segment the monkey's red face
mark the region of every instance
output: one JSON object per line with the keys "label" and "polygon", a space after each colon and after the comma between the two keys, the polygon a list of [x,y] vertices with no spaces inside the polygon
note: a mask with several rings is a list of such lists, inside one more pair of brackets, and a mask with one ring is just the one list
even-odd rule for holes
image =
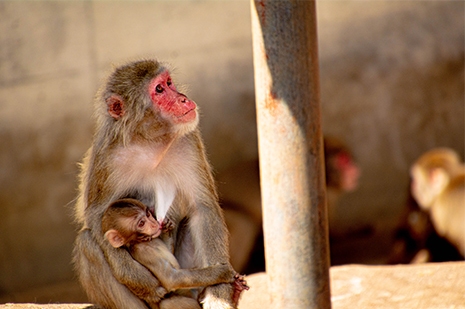
{"label": "monkey's red face", "polygon": [[354,162],[349,154],[344,152],[342,152],[336,156],[336,165],[340,172],[341,170],[341,188],[345,191],[351,191],[355,190],[358,186],[358,181],[360,174],[360,170],[358,166]]}
{"label": "monkey's red face", "polygon": [[153,104],[154,104],[154,108],[159,108],[163,115],[172,119],[176,123],[187,123],[196,119],[196,104],[185,96],[177,91],[172,81],[168,71],[165,71],[152,80],[150,84],[149,89]]}

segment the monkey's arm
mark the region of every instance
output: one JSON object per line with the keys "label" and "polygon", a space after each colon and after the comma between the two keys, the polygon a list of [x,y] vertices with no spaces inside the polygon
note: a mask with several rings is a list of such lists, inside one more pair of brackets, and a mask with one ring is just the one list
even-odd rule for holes
{"label": "monkey's arm", "polygon": [[147,309],[147,304],[129,290],[126,286],[122,284],[114,277],[111,269],[107,262],[104,254],[92,235],[90,229],[83,229],[78,233],[73,254],[73,261],[78,273],[80,282],[87,292],[90,302],[98,304],[104,308],[120,308]]}
{"label": "monkey's arm", "polygon": [[204,268],[194,269],[180,269],[179,264],[173,254],[169,251],[164,242],[159,239],[155,239],[150,242],[144,242],[133,246],[131,250],[131,254],[133,258],[149,269],[160,281],[165,288],[169,291],[173,291],[179,289],[194,288],[213,285],[221,283],[231,283],[235,281],[235,273],[230,266],[222,264],[209,266]]}
{"label": "monkey's arm", "polygon": [[[191,236],[196,252],[196,256],[202,262],[201,267],[212,265],[227,263],[229,266],[229,252],[228,233],[219,205],[214,201],[204,201],[204,203],[198,204],[196,211],[191,217],[189,223]],[[232,284],[217,284],[219,285],[208,286],[205,290],[204,296],[201,301],[204,309],[214,309],[218,308],[225,309],[231,309],[237,307],[232,299],[234,291]],[[199,222],[204,222],[204,224],[199,224]]]}
{"label": "monkey's arm", "polygon": [[149,304],[157,304],[167,291],[160,283],[156,277],[142,265],[133,259],[131,255],[125,250],[121,248],[114,248],[108,243],[104,243],[103,250],[114,277],[122,284],[124,285],[139,298],[145,301]]}

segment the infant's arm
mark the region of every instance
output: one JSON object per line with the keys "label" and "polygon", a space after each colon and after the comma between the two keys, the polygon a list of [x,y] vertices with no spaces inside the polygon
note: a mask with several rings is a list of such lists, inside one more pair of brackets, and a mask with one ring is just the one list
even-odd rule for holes
{"label": "infant's arm", "polygon": [[194,288],[213,285],[221,283],[230,283],[234,282],[236,273],[228,266],[222,264],[209,266],[204,268],[192,269],[180,269],[180,265],[173,254],[169,250],[165,244],[161,239],[156,238],[149,242],[145,242],[133,245],[130,251],[133,258],[150,270],[158,279],[166,290],[171,291],[188,288]]}

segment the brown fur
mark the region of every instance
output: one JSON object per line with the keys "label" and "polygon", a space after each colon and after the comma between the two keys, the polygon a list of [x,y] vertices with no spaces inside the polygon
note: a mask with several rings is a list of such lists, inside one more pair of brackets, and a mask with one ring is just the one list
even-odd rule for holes
{"label": "brown fur", "polygon": [[[144,233],[136,229],[137,224],[136,220],[145,216],[147,209],[145,205],[138,201],[133,199],[122,199],[116,201],[110,205],[103,215],[102,224],[102,233],[113,232],[119,234],[124,240],[123,246],[131,253],[132,257],[150,270],[154,276],[158,278],[166,290],[170,292],[180,289],[190,289],[223,283],[234,283],[235,272],[228,265],[214,265],[203,268],[195,269],[182,269],[174,256],[163,241],[158,238],[153,239],[149,241],[144,241],[141,239],[150,239],[152,234],[160,231],[158,225],[154,220],[155,225],[151,228],[150,235]],[[190,291],[184,291],[184,295],[190,295],[190,297],[182,296],[176,294],[162,300],[159,307],[176,309],[180,308],[187,309],[195,309],[200,308],[198,301],[191,295]],[[150,226],[148,220],[144,227]]]}
{"label": "brown fur", "polygon": [[[100,92],[96,102],[97,128],[93,143],[82,164],[80,194],[76,208],[76,220],[82,227],[77,237],[74,253],[74,263],[81,282],[91,301],[107,308],[146,308],[144,302],[150,305],[157,304],[166,292],[149,270],[133,259],[127,251],[114,249],[104,238],[101,229],[101,219],[106,208],[115,200],[130,197],[140,200],[156,213],[163,205],[157,205],[157,198],[164,197],[174,194],[174,199],[166,214],[177,228],[163,238],[177,258],[183,268],[205,267],[217,264],[229,264],[227,232],[222,213],[217,200],[217,195],[210,168],[196,122],[176,124],[162,115],[153,105],[148,89],[150,82],[166,69],[156,61],[148,60],[131,63],[116,69]],[[213,308],[214,304],[219,304],[217,308],[234,308],[231,299],[233,290],[230,284],[222,284],[205,288],[203,308]],[[109,103],[121,100],[124,111],[119,120],[109,114]]]}

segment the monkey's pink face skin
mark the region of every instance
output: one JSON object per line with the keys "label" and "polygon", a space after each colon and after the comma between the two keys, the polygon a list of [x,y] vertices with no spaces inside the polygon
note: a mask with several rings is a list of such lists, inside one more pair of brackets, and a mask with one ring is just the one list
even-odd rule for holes
{"label": "monkey's pink face skin", "polygon": [[165,71],[157,76],[150,84],[149,89],[154,107],[160,109],[163,115],[171,117],[175,123],[187,123],[196,119],[196,104],[185,96],[177,91],[172,81],[168,71]]}
{"label": "monkey's pink face skin", "polygon": [[354,162],[349,154],[344,152],[342,152],[336,156],[336,165],[338,169],[342,172],[341,175],[342,180],[341,182],[341,186],[344,191],[352,191],[358,188],[358,181],[360,174],[360,170],[358,166]]}
{"label": "monkey's pink face skin", "polygon": [[142,233],[142,234],[149,235],[152,237],[150,238],[155,238],[159,236],[162,232],[160,224],[158,222],[153,216],[149,209],[147,208],[146,210],[146,214],[140,217],[138,221],[137,222],[136,230]]}

